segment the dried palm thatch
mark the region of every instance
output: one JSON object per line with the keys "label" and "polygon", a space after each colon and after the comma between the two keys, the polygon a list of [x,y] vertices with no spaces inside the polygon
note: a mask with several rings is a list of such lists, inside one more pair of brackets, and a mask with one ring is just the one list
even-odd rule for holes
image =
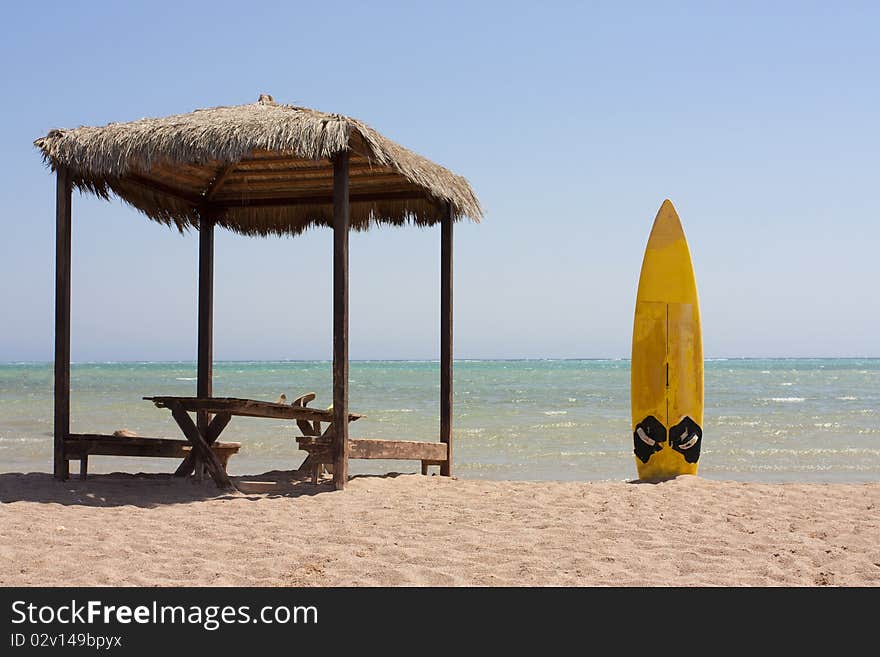
{"label": "dried palm thatch", "polygon": [[73,186],[108,199],[112,192],[156,221],[179,228],[198,227],[202,217],[213,217],[217,224],[245,235],[297,234],[314,225],[332,226],[333,155],[349,151],[351,227],[363,230],[377,223],[430,225],[439,222],[448,203],[456,220],[468,217],[478,222],[484,213],[467,180],[393,142],[355,118],[277,103],[264,94],[257,103],[197,110],[188,114],[56,131],[34,141],[50,168],[67,167]]}

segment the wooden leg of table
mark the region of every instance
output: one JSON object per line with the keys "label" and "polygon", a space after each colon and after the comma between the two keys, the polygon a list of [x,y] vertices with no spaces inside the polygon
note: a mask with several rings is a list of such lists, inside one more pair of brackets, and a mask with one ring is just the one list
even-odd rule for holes
{"label": "wooden leg of table", "polygon": [[314,459],[310,453],[297,469],[297,472],[304,472],[311,471],[314,464]]}
{"label": "wooden leg of table", "polygon": [[84,480],[87,479],[88,463],[88,456],[85,454],[83,454],[80,460],[80,479]]}
{"label": "wooden leg of table", "polygon": [[[230,413],[219,413],[213,418],[209,424],[204,437],[207,444],[211,445],[216,442],[222,432],[230,421],[231,417]],[[195,467],[198,460],[198,456],[193,449],[183,460],[175,472],[175,476],[189,476],[196,469]],[[225,471],[226,467],[225,461],[223,464]]]}
{"label": "wooden leg of table", "polygon": [[179,403],[171,405],[172,415],[186,437],[193,447],[193,451],[197,451],[199,456],[203,460],[208,471],[218,487],[225,489],[233,488],[232,483],[222,466],[217,456],[200,433],[192,419]]}
{"label": "wooden leg of table", "polygon": [[422,475],[426,475],[428,474],[428,470],[429,464],[427,461],[422,460],[421,463],[421,473]]}

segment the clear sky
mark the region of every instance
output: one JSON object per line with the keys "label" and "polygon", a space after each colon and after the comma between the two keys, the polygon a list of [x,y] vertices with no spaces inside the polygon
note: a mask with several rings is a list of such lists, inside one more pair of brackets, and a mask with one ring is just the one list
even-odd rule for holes
{"label": "clear sky", "polygon": [[[638,271],[653,217],[665,197],[674,201],[689,239],[700,293],[706,356],[879,356],[880,210],[880,84],[880,4],[872,2],[460,2],[43,2],[6,4],[0,37],[0,154],[0,361],[53,359],[54,181],[31,142],[49,130],[187,112],[199,107],[254,102],[262,92],[280,101],[358,117],[387,136],[468,178],[487,212],[483,223],[458,225],[455,249],[455,352],[460,358],[629,357]],[[72,360],[191,360],[195,358],[197,239],[155,224],[125,205],[75,194],[73,207]],[[331,358],[331,231],[317,229],[297,238],[242,238],[221,230],[216,237],[215,355],[218,360]],[[351,358],[436,358],[439,350],[439,229],[378,229],[351,237]]]}

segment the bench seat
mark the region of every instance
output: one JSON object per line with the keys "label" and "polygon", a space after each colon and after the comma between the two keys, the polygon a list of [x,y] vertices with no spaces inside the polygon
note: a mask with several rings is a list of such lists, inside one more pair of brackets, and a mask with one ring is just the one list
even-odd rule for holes
{"label": "bench seat", "polygon": [[[190,452],[193,447],[188,441],[168,438],[132,437],[97,434],[71,434],[64,442],[65,459],[80,460],[81,478],[86,478],[88,456],[120,456],[174,458],[184,459]],[[211,447],[225,469],[230,457],[241,449],[241,443],[236,442],[214,443]]]}

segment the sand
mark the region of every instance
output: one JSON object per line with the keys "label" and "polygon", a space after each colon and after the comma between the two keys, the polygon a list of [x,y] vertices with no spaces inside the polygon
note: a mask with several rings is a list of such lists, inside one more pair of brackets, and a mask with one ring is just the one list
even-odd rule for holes
{"label": "sand", "polygon": [[471,480],[411,474],[355,477],[343,492],[301,481],[294,473],[277,472],[235,479],[240,491],[220,494],[210,481],[199,484],[162,475],[97,475],[85,481],[54,482],[48,473],[0,474],[0,586],[526,586],[880,586],[880,484],[766,484],[711,480],[688,476],[657,484],[622,482],[522,482]]}

